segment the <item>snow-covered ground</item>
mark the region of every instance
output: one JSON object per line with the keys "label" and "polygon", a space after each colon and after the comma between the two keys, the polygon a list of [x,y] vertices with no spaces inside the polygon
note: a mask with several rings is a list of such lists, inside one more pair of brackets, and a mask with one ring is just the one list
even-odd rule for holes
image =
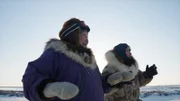
{"label": "snow-covered ground", "polygon": [[23,97],[0,97],[0,101],[29,101]]}
{"label": "snow-covered ground", "polygon": [[[142,87],[141,89],[141,93],[140,98],[144,101],[180,101],[180,85],[172,85],[174,86],[170,85],[172,86],[150,86]],[[28,100],[24,98],[22,91],[22,88],[18,88],[0,87],[0,101],[28,101]]]}
{"label": "snow-covered ground", "polygon": [[172,85],[170,86],[150,86],[142,87],[141,89],[141,93],[140,98],[144,101],[180,101],[180,85]]}

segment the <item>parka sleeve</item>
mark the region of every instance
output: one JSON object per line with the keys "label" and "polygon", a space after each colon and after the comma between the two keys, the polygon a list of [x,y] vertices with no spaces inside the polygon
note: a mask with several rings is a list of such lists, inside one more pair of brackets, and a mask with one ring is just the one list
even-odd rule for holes
{"label": "parka sleeve", "polygon": [[24,94],[27,99],[31,101],[42,101],[43,99],[47,99],[49,98],[45,98],[43,94],[43,90],[47,83],[54,82],[53,78],[56,74],[55,69],[55,52],[52,50],[46,50],[37,60],[30,62],[29,62],[22,79],[23,85]]}
{"label": "parka sleeve", "polygon": [[103,68],[102,76],[108,76],[114,73],[115,73],[115,72],[114,68],[111,67],[107,65],[108,66],[105,66],[104,70]]}
{"label": "parka sleeve", "polygon": [[103,83],[104,93],[108,93],[112,90],[112,86],[109,84],[107,82],[108,77],[116,71],[112,69],[114,68],[109,68],[111,67],[107,66],[103,69],[102,74],[102,79]]}
{"label": "parka sleeve", "polygon": [[138,77],[139,82],[140,86],[141,87],[146,85],[151,82],[151,81],[153,78],[154,77],[150,78],[146,78],[144,75],[144,72],[143,72],[139,70]]}

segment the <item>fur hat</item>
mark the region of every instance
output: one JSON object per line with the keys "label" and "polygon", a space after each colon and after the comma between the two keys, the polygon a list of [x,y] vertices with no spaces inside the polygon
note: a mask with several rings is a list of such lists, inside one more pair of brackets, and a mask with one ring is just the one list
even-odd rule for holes
{"label": "fur hat", "polygon": [[84,30],[86,30],[88,33],[90,30],[90,29],[85,23],[85,22],[80,20],[76,18],[71,18],[71,19],[65,22],[63,26],[63,27],[59,33],[59,38],[60,36],[61,40],[68,42],[75,45],[79,45],[79,34]]}

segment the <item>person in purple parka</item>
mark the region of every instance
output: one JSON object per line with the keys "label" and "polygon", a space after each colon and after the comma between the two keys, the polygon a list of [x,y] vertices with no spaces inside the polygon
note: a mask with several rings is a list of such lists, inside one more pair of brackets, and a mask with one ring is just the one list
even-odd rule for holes
{"label": "person in purple parka", "polygon": [[97,65],[93,54],[90,48],[87,48],[88,40],[88,33],[90,29],[85,23],[85,22],[80,20],[76,18],[72,18],[64,23],[63,27],[59,33],[60,39],[51,39],[48,41],[42,54],[39,58],[33,61],[29,62],[22,79],[24,95],[28,100],[33,101],[59,101],[63,100],[70,101],[104,101],[104,93],[111,91],[111,86],[107,83],[107,79],[111,78],[111,81],[118,79],[115,75],[110,75],[102,77]]}

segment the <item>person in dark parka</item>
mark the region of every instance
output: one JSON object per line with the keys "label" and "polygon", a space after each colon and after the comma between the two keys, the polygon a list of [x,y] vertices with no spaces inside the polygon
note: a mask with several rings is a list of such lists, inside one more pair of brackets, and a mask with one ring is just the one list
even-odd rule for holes
{"label": "person in dark parka", "polygon": [[52,39],[48,41],[42,54],[39,58],[33,61],[29,62],[22,79],[23,84],[24,94],[27,99],[31,101],[59,101],[63,100],[70,101],[104,101],[104,93],[111,91],[111,87],[106,81],[109,77],[113,78],[113,75],[101,76],[93,54],[90,48],[87,47],[88,41],[88,33],[90,29],[85,23],[85,22],[80,20],[76,18],[72,18],[65,22],[59,34],[60,39]]}

